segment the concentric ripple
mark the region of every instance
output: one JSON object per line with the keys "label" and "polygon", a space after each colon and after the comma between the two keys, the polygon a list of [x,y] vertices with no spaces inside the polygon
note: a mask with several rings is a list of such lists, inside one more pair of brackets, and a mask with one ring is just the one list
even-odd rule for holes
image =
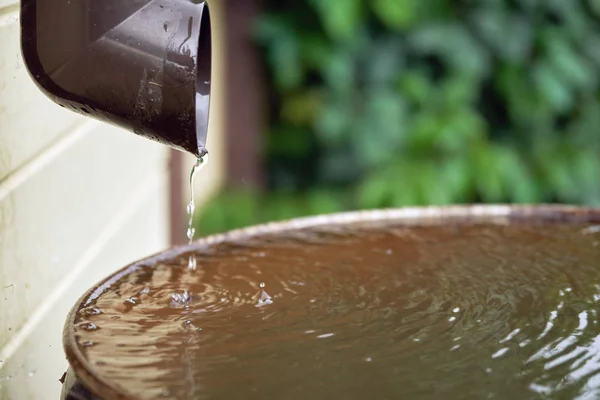
{"label": "concentric ripple", "polygon": [[258,237],[245,244],[222,244],[197,254],[197,271],[187,269],[188,254],[164,264],[135,269],[104,286],[102,292],[91,296],[75,318],[75,336],[94,373],[133,397],[181,399],[233,399],[258,398],[285,399],[471,399],[600,398],[600,228],[586,225],[470,225],[405,227],[389,225],[354,226],[352,230],[334,228]]}

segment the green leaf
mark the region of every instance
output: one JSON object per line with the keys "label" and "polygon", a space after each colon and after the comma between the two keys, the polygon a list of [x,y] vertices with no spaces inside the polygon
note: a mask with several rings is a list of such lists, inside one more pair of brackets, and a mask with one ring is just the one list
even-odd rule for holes
{"label": "green leaf", "polygon": [[303,78],[303,72],[297,36],[290,26],[283,18],[273,17],[265,17],[258,20],[255,30],[255,34],[259,39],[263,43],[267,46],[267,59],[274,73],[275,82],[278,87],[284,90],[293,88],[298,86]]}
{"label": "green leaf", "polygon": [[332,148],[327,156],[322,159],[319,165],[319,168],[322,181],[332,184],[348,184],[354,181],[360,174],[364,167],[360,158],[357,157],[353,152],[343,148]]}
{"label": "green leaf", "polygon": [[498,160],[497,153],[494,147],[490,145],[480,146],[473,149],[472,157],[472,170],[479,193],[485,202],[491,203],[503,201],[504,193],[502,174]]}
{"label": "green leaf", "polygon": [[308,204],[307,208],[309,213],[314,215],[317,214],[323,214],[341,212],[344,208],[341,203],[338,197],[333,193],[326,190],[314,190],[308,194],[307,200]]}
{"label": "green leaf", "polygon": [[573,100],[572,92],[566,84],[562,76],[555,72],[551,66],[545,63],[542,63],[533,69],[533,78],[538,91],[553,109],[558,112],[563,112],[572,106]]}
{"label": "green leaf", "polygon": [[445,103],[455,106],[461,104],[465,104],[467,105],[474,102],[477,98],[479,94],[479,84],[472,76],[465,74],[454,74],[445,80],[441,89],[443,94]]}
{"label": "green leaf", "polygon": [[447,23],[445,24],[430,24],[418,27],[408,38],[409,42],[414,50],[426,54],[437,54],[443,57],[449,66],[463,73],[470,74],[476,79],[483,77],[489,72],[490,66],[489,56],[486,50],[471,34],[465,27],[457,23]]}
{"label": "green leaf", "polygon": [[323,106],[323,100],[320,92],[316,90],[309,90],[309,91],[297,93],[284,97],[282,106],[281,115],[282,119],[293,125],[312,125]]}
{"label": "green leaf", "polygon": [[579,189],[577,183],[573,176],[571,164],[568,156],[560,147],[556,146],[557,147],[550,152],[546,153],[545,158],[545,162],[542,167],[546,178],[549,185],[552,189],[558,199],[562,202],[572,202],[577,200]]}
{"label": "green leaf", "polygon": [[365,162],[368,167],[389,162],[402,145],[405,138],[405,127],[407,120],[406,106],[402,98],[391,91],[386,89],[377,89],[370,92],[366,98],[365,109],[359,123],[355,125],[353,133],[356,152]]}
{"label": "green leaf", "polygon": [[366,84],[370,85],[387,86],[391,85],[396,78],[403,72],[405,54],[405,50],[402,42],[392,39],[386,40],[374,40],[369,50],[364,52],[365,59],[361,60],[364,65],[365,70],[364,74]]}
{"label": "green leaf", "polygon": [[411,27],[416,21],[416,9],[418,0],[372,0],[370,3],[374,14],[390,29],[402,31]]}
{"label": "green leaf", "polygon": [[533,203],[541,200],[541,195],[538,189],[538,184],[534,178],[530,170],[515,149],[503,146],[496,148],[497,160],[498,166],[501,171],[504,186],[509,199],[518,203]]}
{"label": "green leaf", "polygon": [[488,7],[475,12],[472,19],[480,34],[482,39],[489,43],[498,55],[505,60],[512,62],[524,62],[529,55],[533,44],[533,33],[531,24],[524,17],[508,13],[495,7]]}
{"label": "green leaf", "polygon": [[425,104],[434,91],[434,90],[430,81],[422,71],[418,70],[412,70],[402,76],[399,81],[399,91],[408,99],[418,104]]}
{"label": "green leaf", "polygon": [[509,66],[505,66],[499,70],[496,78],[497,86],[499,91],[504,95],[505,103],[508,108],[510,115],[510,120],[515,128],[531,129],[531,126],[541,126],[543,121],[553,119],[552,110],[539,100],[540,97],[535,90],[531,90],[531,83],[528,77],[529,70],[522,67]]}
{"label": "green leaf", "polygon": [[315,123],[315,129],[319,137],[325,145],[332,146],[343,143],[347,137],[348,131],[352,122],[352,117],[347,107],[344,103],[338,102],[340,103],[327,103],[316,118]]}
{"label": "green leaf", "polygon": [[409,159],[396,163],[391,169],[391,173],[388,179],[388,185],[389,189],[392,193],[391,201],[391,206],[396,207],[414,206],[423,204],[423,197],[419,186],[420,182],[420,168],[414,160]]}
{"label": "green leaf", "polygon": [[444,186],[449,198],[454,202],[468,201],[471,190],[470,172],[469,170],[470,166],[467,158],[462,156],[455,156],[444,161],[441,165],[441,174],[440,179]]}
{"label": "green leaf", "polygon": [[600,0],[587,0],[587,2],[590,8],[595,15],[596,17],[600,17]]}
{"label": "green leaf", "polygon": [[545,42],[548,55],[548,61],[565,80],[575,87],[581,89],[592,89],[596,87],[596,73],[584,58],[580,57],[574,50],[564,37],[555,34],[549,36]]}
{"label": "green leaf", "polygon": [[358,199],[360,208],[372,209],[373,208],[380,208],[388,206],[391,198],[390,190],[390,183],[384,175],[374,175],[370,177],[359,186],[358,193]]}
{"label": "green leaf", "polygon": [[308,0],[317,12],[323,24],[325,29],[332,38],[336,40],[348,40],[353,38],[356,34],[363,21],[363,5],[361,0]]}
{"label": "green leaf", "polygon": [[311,33],[301,36],[300,43],[301,53],[303,58],[308,66],[319,71],[323,70],[329,61],[332,52],[332,48],[327,42],[326,38],[317,34]]}
{"label": "green leaf", "polygon": [[288,125],[284,125],[282,126],[276,127],[268,134],[267,150],[273,155],[284,156],[289,157],[300,156],[304,154],[310,149],[311,141],[309,134],[306,130],[295,128]]}
{"label": "green leaf", "polygon": [[579,44],[582,50],[583,55],[587,56],[595,65],[597,69],[600,64],[600,36],[597,31],[594,31],[589,34],[586,40],[582,43]]}
{"label": "green leaf", "polygon": [[600,206],[600,179],[597,178],[600,176],[600,159],[597,152],[593,150],[583,149],[575,155],[573,162],[573,167],[576,179],[580,190],[579,189],[580,196],[579,201],[592,206]]}
{"label": "green leaf", "polygon": [[413,116],[412,122],[408,136],[409,146],[415,150],[422,150],[435,149],[437,145],[437,141],[445,123],[441,116],[433,110],[424,110]]}
{"label": "green leaf", "polygon": [[450,188],[443,179],[443,172],[440,168],[436,168],[432,162],[428,162],[426,161],[420,163],[419,172],[416,176],[419,190],[420,203],[424,205],[446,205],[451,203],[453,198]]}
{"label": "green leaf", "polygon": [[440,126],[439,130],[436,136],[436,143],[439,148],[449,152],[465,151],[476,143],[485,140],[485,123],[479,114],[473,110],[467,107],[451,108],[444,118],[444,124]]}
{"label": "green leaf", "polygon": [[342,95],[347,96],[351,93],[355,86],[356,76],[356,66],[352,54],[344,49],[339,49],[331,54],[323,71],[325,81],[330,88],[338,95]]}

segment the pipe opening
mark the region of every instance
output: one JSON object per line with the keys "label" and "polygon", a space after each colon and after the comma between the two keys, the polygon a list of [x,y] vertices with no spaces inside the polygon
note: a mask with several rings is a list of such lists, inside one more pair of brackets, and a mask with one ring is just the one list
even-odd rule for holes
{"label": "pipe opening", "polygon": [[211,77],[212,65],[212,46],[211,27],[210,12],[207,4],[205,1],[202,13],[198,45],[198,54],[196,84],[196,130],[198,146],[198,155],[202,156],[207,153],[206,146],[206,141],[208,126],[210,103]]}

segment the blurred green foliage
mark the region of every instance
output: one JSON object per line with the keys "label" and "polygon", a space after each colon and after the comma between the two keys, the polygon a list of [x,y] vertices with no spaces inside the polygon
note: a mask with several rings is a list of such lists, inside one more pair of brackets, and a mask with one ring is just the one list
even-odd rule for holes
{"label": "blurred green foliage", "polygon": [[598,87],[600,72],[600,0],[269,0],[256,28],[256,39],[262,48],[268,73],[271,118],[265,149],[270,189],[265,193],[226,191],[205,210],[199,225],[204,234],[269,220],[352,209],[473,202],[555,202],[600,205],[600,94]]}

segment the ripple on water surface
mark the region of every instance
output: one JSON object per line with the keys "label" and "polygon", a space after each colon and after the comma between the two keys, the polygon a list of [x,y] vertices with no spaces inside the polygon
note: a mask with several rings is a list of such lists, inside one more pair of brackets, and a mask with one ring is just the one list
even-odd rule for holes
{"label": "ripple on water surface", "polygon": [[368,226],[350,230],[308,231],[255,238],[245,245],[223,244],[197,255],[197,271],[187,269],[189,253],[163,264],[135,269],[113,280],[103,293],[89,298],[75,316],[75,335],[80,350],[95,373],[131,395],[143,398],[257,398],[263,396],[285,399],[309,398],[446,399],[498,398],[507,399],[555,398],[598,398],[600,394],[600,329],[598,321],[600,294],[600,230],[586,225],[486,225],[439,227]]}

